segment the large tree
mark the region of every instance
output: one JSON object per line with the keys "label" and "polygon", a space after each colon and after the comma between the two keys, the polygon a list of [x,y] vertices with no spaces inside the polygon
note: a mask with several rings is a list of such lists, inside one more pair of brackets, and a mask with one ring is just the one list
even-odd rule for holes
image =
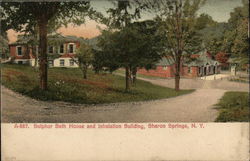
{"label": "large tree", "polygon": [[218,23],[212,19],[212,17],[207,14],[203,13],[195,20],[197,21],[196,26],[196,28],[200,30],[205,28],[207,27],[211,27],[216,25]]}
{"label": "large tree", "polygon": [[[145,68],[149,69],[153,67],[155,63],[157,63],[162,57],[162,53],[161,36],[157,34],[156,25],[154,21],[145,21],[143,22],[137,22],[128,25],[124,28],[118,31],[113,32],[108,30],[103,32],[102,36],[100,36],[99,41],[99,46],[102,54],[104,58],[103,61],[104,61],[103,65],[108,65],[105,67],[109,67],[111,71],[116,69],[119,67],[127,68],[131,73],[129,83],[135,84],[136,80],[136,74],[138,68]],[[127,87],[126,90],[130,90]]]}
{"label": "large tree", "polygon": [[52,23],[61,25],[62,24],[66,25],[68,23],[73,22],[79,24],[84,22],[84,16],[86,16],[90,8],[89,2],[85,1],[78,2],[1,2],[1,8],[2,22],[4,30],[13,29],[17,31],[21,31],[28,32],[34,31],[36,25],[38,27],[39,39],[39,66],[40,88],[45,91],[47,88],[47,41],[48,25],[49,23],[54,24]]}
{"label": "large tree", "polygon": [[229,42],[230,46],[228,46],[228,50],[231,54],[231,57],[237,59],[237,62],[240,62],[240,66],[248,63],[249,59],[249,1],[246,0],[242,0],[243,7],[236,7],[232,13],[231,11],[230,18],[228,21],[229,29],[226,33],[225,35],[224,42]]}
{"label": "large tree", "polygon": [[185,54],[191,54],[197,52],[201,49],[200,44],[199,36],[197,32],[196,24],[197,12],[201,6],[205,2],[202,0],[167,0],[169,1],[163,0],[147,0],[147,6],[155,11],[156,11],[157,16],[156,20],[160,23],[162,27],[158,29],[160,29],[167,39],[167,43],[165,44],[166,54],[173,58],[175,62],[175,90],[178,91],[180,82],[180,71],[183,60]]}
{"label": "large tree", "polygon": [[[107,10],[108,17],[103,17],[101,22],[105,24],[108,28],[108,30],[112,32],[122,30],[132,23],[133,23],[133,21],[140,18],[140,12],[143,7],[143,5],[136,5],[138,4],[133,2],[135,1],[127,0],[119,1],[121,0],[119,0],[112,1],[114,7]],[[126,90],[129,90],[131,85],[131,70],[129,66],[128,65],[124,67],[126,71],[125,73],[126,85]],[[128,46],[127,41],[125,40],[123,44],[121,44],[120,48],[125,48],[123,47]],[[129,39],[128,38],[128,37],[124,37],[124,39]],[[130,58],[126,58],[124,59],[128,59]]]}

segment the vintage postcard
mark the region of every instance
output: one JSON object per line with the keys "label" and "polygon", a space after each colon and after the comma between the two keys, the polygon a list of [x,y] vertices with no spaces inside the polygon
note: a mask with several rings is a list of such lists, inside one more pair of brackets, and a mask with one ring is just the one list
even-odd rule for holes
{"label": "vintage postcard", "polygon": [[0,4],[1,20],[0,26],[1,86],[1,160],[6,161],[54,161],[63,160],[67,161],[132,160],[217,160],[249,161],[249,0],[108,0],[76,1],[42,0],[38,1],[22,0],[15,1],[1,0]]}

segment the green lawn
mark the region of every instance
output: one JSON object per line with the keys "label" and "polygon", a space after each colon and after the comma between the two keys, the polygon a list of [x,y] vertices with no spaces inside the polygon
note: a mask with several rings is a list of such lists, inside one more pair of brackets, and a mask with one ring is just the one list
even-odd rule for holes
{"label": "green lawn", "polygon": [[177,92],[173,89],[163,87],[151,84],[151,83],[139,80],[135,88],[134,86],[130,92],[124,92],[125,81],[124,77],[110,74],[100,74],[96,75],[91,71],[89,71],[87,80],[83,80],[81,71],[79,69],[59,68],[49,68],[48,75],[48,82],[49,90],[45,91],[41,91],[38,86],[39,79],[38,75],[38,71],[33,68],[29,66],[21,65],[2,65],[2,84],[6,87],[18,92],[36,99],[50,101],[64,101],[78,103],[92,104],[105,103],[120,102],[139,101],[159,99],[173,97],[192,92],[194,90],[182,90]]}
{"label": "green lawn", "polygon": [[[145,78],[152,79],[158,79],[156,78],[164,79],[168,79],[166,78],[157,76],[147,75],[137,73],[137,77]],[[125,70],[121,69],[117,70],[113,73],[121,74],[125,74]]]}
{"label": "green lawn", "polygon": [[223,96],[218,104],[218,108],[220,112],[220,113],[217,119],[215,120],[218,122],[231,122],[235,121],[240,122],[248,122],[249,120],[249,93],[247,92],[226,92],[224,96]]}
{"label": "green lawn", "polygon": [[235,78],[231,78],[228,80],[235,82],[245,83],[249,83],[249,78],[247,77],[233,77]]}

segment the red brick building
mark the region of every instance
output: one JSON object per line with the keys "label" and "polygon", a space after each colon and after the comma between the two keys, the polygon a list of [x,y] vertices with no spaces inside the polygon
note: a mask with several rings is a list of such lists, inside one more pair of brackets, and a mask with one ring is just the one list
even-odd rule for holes
{"label": "red brick building", "polygon": [[[74,57],[76,53],[76,49],[80,47],[80,41],[83,39],[73,36],[63,36],[59,34],[54,34],[56,35],[52,35],[48,36],[48,62],[49,66],[61,67],[65,66],[66,67],[77,67],[77,65],[71,60],[71,56]],[[13,57],[14,63],[23,64],[29,64],[33,66],[35,65],[35,58],[38,57],[38,45],[34,45],[35,43],[34,38],[32,37],[26,37],[20,36],[22,37],[19,37],[17,42],[10,44],[9,43],[10,57]],[[29,43],[34,40],[33,44]]]}
{"label": "red brick building", "polygon": [[[205,52],[200,54],[192,55],[193,60],[188,62],[182,63],[180,71],[181,76],[184,77],[190,77],[188,78],[195,77],[199,77],[207,75],[217,74],[220,73],[220,66],[219,62],[212,60],[208,53]],[[175,65],[174,60],[170,57],[163,57],[156,65],[156,69],[152,69],[147,71],[146,69],[139,69],[138,72],[140,74],[162,77],[174,77],[175,75]]]}

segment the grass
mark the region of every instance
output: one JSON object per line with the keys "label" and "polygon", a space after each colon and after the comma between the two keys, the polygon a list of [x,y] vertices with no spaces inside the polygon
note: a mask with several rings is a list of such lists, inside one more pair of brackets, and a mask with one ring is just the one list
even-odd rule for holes
{"label": "grass", "polygon": [[[145,78],[152,79],[160,78],[161,79],[168,79],[164,77],[163,77],[148,75],[146,75],[137,73],[137,77]],[[121,74],[125,74],[125,70],[121,69],[117,70],[113,73]]]}
{"label": "grass", "polygon": [[96,75],[91,71],[89,71],[87,80],[82,79],[82,73],[79,69],[61,68],[49,68],[48,73],[48,85],[49,89],[47,91],[43,91],[39,89],[38,82],[39,82],[38,71],[33,68],[29,66],[21,65],[2,65],[2,80],[1,82],[4,86],[24,95],[26,95],[35,99],[47,101],[63,101],[76,103],[93,104],[106,103],[121,102],[140,101],[160,99],[178,96],[192,92],[194,90],[182,90],[177,92],[173,89],[163,87],[151,84],[151,83],[139,80],[137,82],[136,87],[132,87],[131,91],[125,92],[124,88],[125,86],[125,82],[124,77],[116,75],[108,74],[100,74]]}
{"label": "grass", "polygon": [[249,81],[248,77],[239,77],[235,78],[231,78],[228,80],[235,82],[245,83],[249,83]]}
{"label": "grass", "polygon": [[248,122],[249,120],[249,93],[247,92],[226,92],[224,96],[223,96],[218,104],[218,108],[220,112],[220,113],[217,119],[216,118],[216,122],[235,122],[233,121],[242,122]]}

